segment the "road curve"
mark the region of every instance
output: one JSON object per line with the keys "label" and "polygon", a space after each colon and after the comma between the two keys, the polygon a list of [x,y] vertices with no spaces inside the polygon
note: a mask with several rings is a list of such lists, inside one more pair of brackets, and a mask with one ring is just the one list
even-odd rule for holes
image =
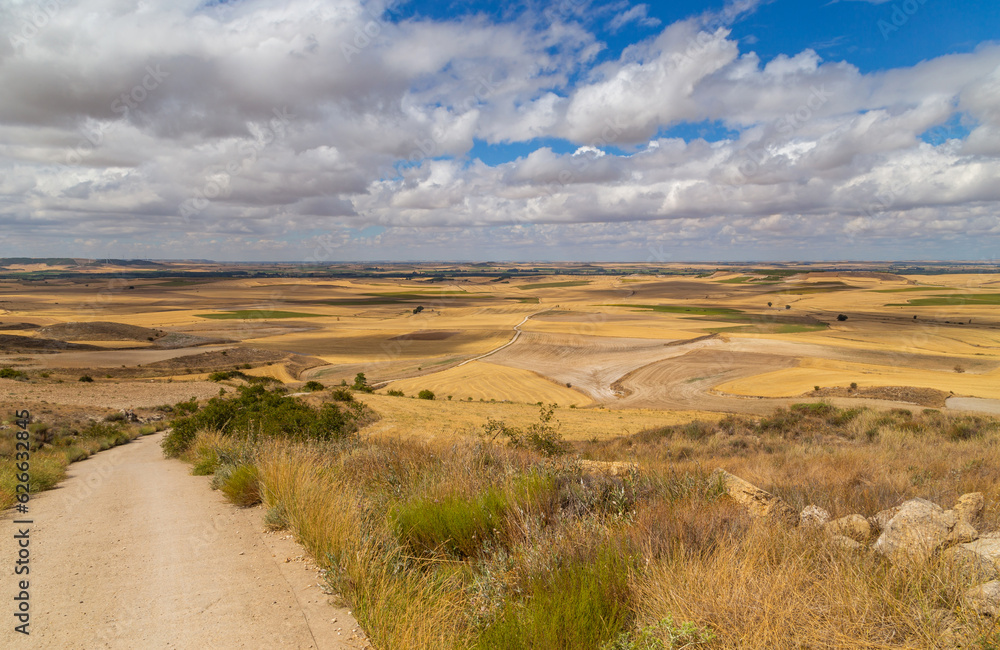
{"label": "road curve", "polygon": [[[32,496],[27,516],[7,511],[0,522],[0,561],[4,567],[0,596],[7,605],[0,637],[0,648],[364,648],[363,640],[351,637],[357,624],[346,611],[334,608],[318,587],[317,573],[295,559],[304,552],[284,534],[263,533],[260,508],[238,510],[209,488],[209,478],[191,476],[187,464],[162,457],[160,434],[139,439],[70,466],[68,478],[57,489]],[[29,517],[29,592],[31,608],[30,637],[15,632],[11,604],[24,577],[12,574],[18,552],[13,535],[25,527],[12,521]]]}

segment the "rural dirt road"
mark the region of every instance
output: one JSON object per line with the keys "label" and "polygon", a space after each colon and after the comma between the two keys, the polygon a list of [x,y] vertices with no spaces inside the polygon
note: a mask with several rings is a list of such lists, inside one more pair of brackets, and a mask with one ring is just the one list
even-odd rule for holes
{"label": "rural dirt road", "polygon": [[[236,509],[209,487],[209,478],[191,476],[187,464],[164,458],[159,445],[161,434],[140,439],[70,466],[68,479],[57,489],[31,496],[28,515],[5,512],[0,523],[0,559],[2,563],[0,648],[277,648],[354,649],[367,647],[347,609],[333,606],[319,588],[317,571],[303,559],[304,551],[285,533],[266,533],[261,525],[262,509]],[[18,588],[14,569],[18,551],[14,537],[22,527],[14,519],[30,518],[30,637],[16,632],[13,605]]]}

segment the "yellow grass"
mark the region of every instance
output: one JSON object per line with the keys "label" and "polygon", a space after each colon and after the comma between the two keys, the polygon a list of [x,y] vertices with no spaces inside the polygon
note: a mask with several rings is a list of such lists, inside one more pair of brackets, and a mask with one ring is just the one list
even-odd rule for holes
{"label": "yellow grass", "polygon": [[1000,398],[1000,371],[995,370],[984,374],[945,372],[820,359],[803,359],[798,367],[769,372],[720,384],[716,389],[726,393],[772,397],[791,397],[812,390],[815,385],[827,387],[836,386],[847,387],[854,381],[861,387],[884,386],[909,386],[955,392],[955,394],[986,398]]}
{"label": "yellow grass", "polygon": [[[359,394],[355,396],[381,415],[381,419],[363,430],[361,434],[415,440],[456,441],[478,433],[489,417],[502,420],[514,426],[524,426],[538,422],[538,407],[533,404],[447,401],[439,398],[432,401],[374,394],[369,395]],[[560,424],[560,432],[569,440],[602,440],[670,424],[683,424],[699,419],[715,421],[721,418],[720,414],[697,411],[661,411],[646,409],[632,409],[570,408],[562,406],[555,410],[555,418]]]}
{"label": "yellow grass", "polygon": [[476,401],[480,399],[532,403],[539,401],[567,406],[572,403],[583,407],[592,401],[581,393],[555,383],[531,371],[497,365],[482,361],[475,361],[470,363],[432,374],[393,382],[388,387],[412,395],[423,389],[431,390],[441,400],[450,395],[459,400],[465,400],[470,397]]}

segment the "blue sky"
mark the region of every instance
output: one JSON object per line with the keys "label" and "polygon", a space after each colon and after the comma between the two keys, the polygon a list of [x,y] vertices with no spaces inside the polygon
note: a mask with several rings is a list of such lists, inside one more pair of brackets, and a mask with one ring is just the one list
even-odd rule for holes
{"label": "blue sky", "polygon": [[135,6],[108,0],[70,0],[49,6],[41,22],[29,1],[6,2],[0,24],[0,214],[9,255],[193,258],[246,260],[557,260],[640,261],[810,259],[993,259],[1000,232],[1000,2],[895,0],[674,2],[403,2],[331,0],[154,0]]}

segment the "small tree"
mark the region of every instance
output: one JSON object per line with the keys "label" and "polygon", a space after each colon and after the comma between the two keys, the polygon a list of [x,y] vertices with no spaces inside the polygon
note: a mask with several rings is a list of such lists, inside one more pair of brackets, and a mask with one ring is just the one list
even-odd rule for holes
{"label": "small tree", "polygon": [[785,307],[786,310],[790,310],[791,308],[791,306],[786,304]]}
{"label": "small tree", "polygon": [[414,314],[418,314],[420,313],[424,310],[423,306],[418,306],[412,310],[413,315]]}
{"label": "small tree", "polygon": [[434,400],[435,396],[433,392],[427,389],[419,390],[417,397],[420,399],[429,400]]}
{"label": "small tree", "polygon": [[769,308],[772,307],[773,304],[770,300],[767,304]]}
{"label": "small tree", "polygon": [[844,314],[841,313],[836,317],[838,321],[842,322],[848,320],[848,316]]}
{"label": "small tree", "polygon": [[368,385],[366,377],[364,373],[360,372],[356,376],[352,388],[359,391],[366,392],[372,392],[373,389]]}
{"label": "small tree", "polygon": [[94,381],[92,377],[89,375],[84,375],[80,376],[78,380],[80,382],[89,383]]}

